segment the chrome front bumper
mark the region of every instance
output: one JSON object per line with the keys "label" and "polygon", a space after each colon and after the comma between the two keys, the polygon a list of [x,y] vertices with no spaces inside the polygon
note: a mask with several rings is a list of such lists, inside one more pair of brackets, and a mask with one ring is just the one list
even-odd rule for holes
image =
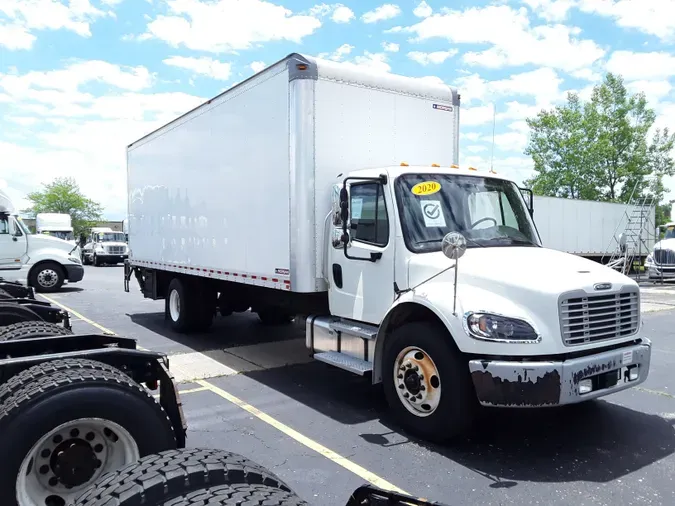
{"label": "chrome front bumper", "polygon": [[479,402],[484,406],[501,407],[535,407],[552,406],[576,403],[614,393],[643,383],[648,377],[651,355],[651,341],[643,337],[639,343],[600,353],[562,361],[510,361],[477,359],[469,361],[469,369]]}

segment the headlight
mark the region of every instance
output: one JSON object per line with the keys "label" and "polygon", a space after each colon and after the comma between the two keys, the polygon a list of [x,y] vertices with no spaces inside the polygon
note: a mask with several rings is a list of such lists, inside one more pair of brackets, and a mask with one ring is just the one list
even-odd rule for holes
{"label": "headlight", "polygon": [[532,326],[523,320],[489,313],[467,313],[465,320],[465,329],[470,336],[478,339],[494,341],[511,342],[534,342],[539,341],[540,337]]}
{"label": "headlight", "polygon": [[79,257],[71,256],[68,259],[69,261],[73,263],[80,264],[81,262],[81,261]]}

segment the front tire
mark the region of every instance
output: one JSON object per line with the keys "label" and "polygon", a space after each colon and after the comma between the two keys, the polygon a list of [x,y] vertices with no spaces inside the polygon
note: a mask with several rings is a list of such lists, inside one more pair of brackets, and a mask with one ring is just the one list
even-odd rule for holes
{"label": "front tire", "polygon": [[474,418],[477,401],[469,373],[468,365],[454,344],[450,335],[441,325],[427,322],[414,322],[395,329],[386,342],[383,363],[383,376],[384,392],[392,413],[401,426],[424,439],[436,442],[443,442],[464,432]]}
{"label": "front tire", "polygon": [[62,286],[65,280],[64,270],[60,265],[54,262],[45,262],[33,268],[29,276],[29,281],[36,291],[46,293],[50,293],[58,291]]}
{"label": "front tire", "polygon": [[103,474],[135,462],[139,457],[176,447],[176,441],[172,426],[165,412],[156,400],[124,373],[103,364],[99,368],[85,367],[74,367],[51,372],[53,366],[48,362],[35,367],[46,367],[51,371],[41,376],[34,367],[17,375],[17,386],[0,406],[0,453],[3,457],[3,472],[0,476],[0,504],[10,506],[30,506],[48,504],[70,504]]}

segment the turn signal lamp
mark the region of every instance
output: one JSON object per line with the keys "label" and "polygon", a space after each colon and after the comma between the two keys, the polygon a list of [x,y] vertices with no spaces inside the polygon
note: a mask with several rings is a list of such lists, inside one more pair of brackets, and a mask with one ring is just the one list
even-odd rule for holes
{"label": "turn signal lamp", "polygon": [[436,163],[432,163],[431,166],[434,167],[440,167],[440,165]]}
{"label": "turn signal lamp", "polygon": [[401,161],[400,166],[406,166],[406,167],[410,165],[406,162],[402,162]]}
{"label": "turn signal lamp", "polygon": [[473,171],[477,171],[477,169],[473,167],[469,167],[468,170]]}
{"label": "turn signal lamp", "polygon": [[455,164],[451,164],[450,167],[452,168],[459,169],[459,166]]}

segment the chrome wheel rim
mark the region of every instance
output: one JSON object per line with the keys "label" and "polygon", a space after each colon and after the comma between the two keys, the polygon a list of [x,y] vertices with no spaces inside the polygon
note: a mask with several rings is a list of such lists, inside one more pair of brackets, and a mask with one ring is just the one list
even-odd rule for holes
{"label": "chrome wheel rim", "polygon": [[441,397],[441,388],[440,375],[437,367],[428,353],[416,346],[410,346],[403,349],[396,357],[393,370],[393,377],[396,391],[400,401],[407,410],[418,417],[427,417],[434,413],[439,405]]}
{"label": "chrome wheel rim", "polygon": [[180,297],[177,290],[172,290],[170,295],[169,304],[170,315],[173,321],[176,322],[179,320],[181,303],[180,305]]}
{"label": "chrome wheel rim", "polygon": [[23,460],[16,480],[16,498],[19,506],[64,506],[71,503],[98,478],[103,474],[117,469],[139,459],[139,448],[127,430],[112,421],[95,418],[83,418],[67,422],[55,428],[42,437],[33,447]]}
{"label": "chrome wheel rim", "polygon": [[52,269],[47,268],[40,271],[37,276],[37,281],[40,286],[44,288],[51,288],[55,286],[58,282],[59,277],[57,273]]}

